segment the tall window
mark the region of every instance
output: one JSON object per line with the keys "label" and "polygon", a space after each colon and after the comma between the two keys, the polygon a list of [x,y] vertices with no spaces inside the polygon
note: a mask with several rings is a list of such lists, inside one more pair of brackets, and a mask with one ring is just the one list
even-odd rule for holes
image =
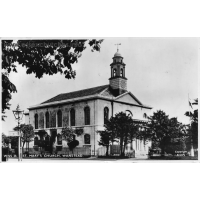
{"label": "tall window", "polygon": [[114,69],[113,71],[113,75],[115,78],[116,74],[116,69]]}
{"label": "tall window", "polygon": [[109,111],[108,107],[105,107],[104,110],[104,125],[109,119]]}
{"label": "tall window", "polygon": [[90,125],[90,108],[89,107],[85,107],[84,111],[85,119],[85,125]]}
{"label": "tall window", "polygon": [[34,139],[34,145],[38,145],[38,138],[37,135]]}
{"label": "tall window", "polygon": [[75,110],[72,108],[70,111],[70,122],[71,126],[75,126]]}
{"label": "tall window", "polygon": [[38,127],[41,129],[45,128],[44,127],[44,113],[42,112],[39,113],[39,117],[38,124],[39,122]]}
{"label": "tall window", "polygon": [[123,77],[123,69],[121,69],[120,72],[120,76]]}
{"label": "tall window", "polygon": [[62,111],[60,109],[57,113],[57,125],[58,127],[62,127]]}
{"label": "tall window", "polygon": [[38,114],[35,114],[35,129],[38,129]]}
{"label": "tall window", "polygon": [[90,135],[89,134],[85,134],[84,137],[84,143],[86,144],[90,144]]}
{"label": "tall window", "polygon": [[46,112],[45,116],[46,120],[46,128],[49,128],[49,112]]}
{"label": "tall window", "polygon": [[58,145],[62,145],[62,137],[59,133],[57,136],[57,143]]}

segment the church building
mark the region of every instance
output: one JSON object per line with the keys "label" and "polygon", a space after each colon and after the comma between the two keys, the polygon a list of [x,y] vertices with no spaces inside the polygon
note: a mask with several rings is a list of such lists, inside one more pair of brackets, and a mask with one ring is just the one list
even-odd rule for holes
{"label": "church building", "polygon": [[[34,148],[39,140],[49,140],[49,138],[55,137],[54,146],[61,150],[68,147],[66,141],[63,141],[60,133],[63,127],[69,126],[75,129],[83,129],[83,134],[76,138],[79,142],[79,147],[89,147],[92,155],[98,155],[99,151],[102,147],[98,143],[101,137],[97,134],[97,130],[103,130],[105,121],[121,111],[130,113],[133,119],[137,121],[140,120],[145,121],[144,114],[149,115],[152,108],[142,103],[127,89],[126,66],[120,53],[117,48],[117,51],[112,59],[112,63],[110,65],[110,70],[109,84],[99,86],[72,92],[60,94],[37,105],[28,107],[29,113],[26,113],[26,123],[33,125],[35,133],[34,141],[30,143],[30,148]],[[135,150],[136,157],[142,155],[147,155],[150,144],[146,143],[142,140],[133,140],[132,148]],[[128,145],[127,149],[131,147]],[[40,133],[47,133],[43,134]]]}

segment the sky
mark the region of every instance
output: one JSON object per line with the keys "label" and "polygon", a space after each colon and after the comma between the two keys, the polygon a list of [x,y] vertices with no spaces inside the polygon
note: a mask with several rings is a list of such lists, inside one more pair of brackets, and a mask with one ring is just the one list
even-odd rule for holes
{"label": "sky", "polygon": [[16,85],[18,92],[12,95],[11,106],[10,110],[6,111],[7,118],[2,123],[2,132],[6,134],[14,128],[17,124],[11,111],[16,109],[18,104],[25,112],[29,106],[39,104],[61,93],[65,93],[107,84],[109,84],[110,72],[110,66],[113,57],[117,50],[116,44],[120,42],[119,51],[124,59],[127,82],[127,89],[131,92],[144,104],[153,107],[152,111],[163,110],[170,117],[177,117],[179,121],[188,124],[190,120],[183,114],[189,110],[188,93],[191,100],[198,97],[198,38],[104,38],[100,52],[92,52],[89,47],[83,52],[77,63],[72,66],[77,74],[75,79],[65,79],[64,75],[58,74],[52,76],[44,75],[42,79],[35,78],[35,74],[27,75],[25,68],[18,65],[17,69],[18,73],[12,72],[9,77],[11,81]]}

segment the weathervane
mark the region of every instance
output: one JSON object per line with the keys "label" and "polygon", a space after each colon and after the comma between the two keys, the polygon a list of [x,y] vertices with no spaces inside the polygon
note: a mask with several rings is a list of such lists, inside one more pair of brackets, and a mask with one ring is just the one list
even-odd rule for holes
{"label": "weathervane", "polygon": [[122,44],[120,43],[114,45],[117,45],[117,53],[118,51],[118,46]]}

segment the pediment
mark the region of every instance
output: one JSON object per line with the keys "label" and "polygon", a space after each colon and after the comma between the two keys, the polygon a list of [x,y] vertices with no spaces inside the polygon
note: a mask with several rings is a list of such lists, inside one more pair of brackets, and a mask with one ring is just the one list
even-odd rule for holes
{"label": "pediment", "polygon": [[142,104],[132,93],[128,92],[126,93],[121,95],[116,98],[115,100],[122,102],[134,104],[138,105],[142,105]]}

